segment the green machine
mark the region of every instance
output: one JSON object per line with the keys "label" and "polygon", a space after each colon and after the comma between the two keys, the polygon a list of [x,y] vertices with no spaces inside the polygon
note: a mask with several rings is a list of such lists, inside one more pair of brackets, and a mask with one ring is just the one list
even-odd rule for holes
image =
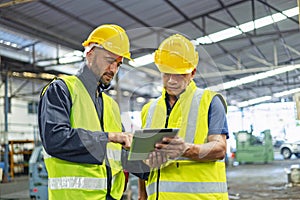
{"label": "green machine", "polygon": [[274,160],[274,154],[272,142],[272,137],[270,131],[271,130],[266,130],[260,133],[260,136],[256,136],[252,135],[252,129],[251,132],[245,131],[240,131],[236,133],[234,133],[236,138],[236,161],[240,162],[241,163],[267,163]]}

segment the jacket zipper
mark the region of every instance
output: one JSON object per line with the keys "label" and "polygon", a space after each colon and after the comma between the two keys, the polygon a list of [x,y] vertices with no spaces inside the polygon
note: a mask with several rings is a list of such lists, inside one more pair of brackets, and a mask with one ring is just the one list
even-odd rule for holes
{"label": "jacket zipper", "polygon": [[157,175],[157,179],[156,192],[156,200],[160,199],[159,198],[159,185],[160,173],[160,169],[158,169]]}
{"label": "jacket zipper", "polygon": [[[107,192],[106,199],[109,200],[114,199],[111,196],[111,189],[112,185],[111,184],[112,178],[112,174],[109,162],[107,155],[105,155],[105,163],[107,179]],[[103,112],[104,108],[102,98],[102,93],[99,92],[97,87],[96,94],[96,103],[98,106],[97,112],[101,112],[101,115],[98,114],[99,119],[101,128],[103,132],[105,132],[104,128],[103,119]],[[102,101],[102,109],[101,107],[100,100]]]}

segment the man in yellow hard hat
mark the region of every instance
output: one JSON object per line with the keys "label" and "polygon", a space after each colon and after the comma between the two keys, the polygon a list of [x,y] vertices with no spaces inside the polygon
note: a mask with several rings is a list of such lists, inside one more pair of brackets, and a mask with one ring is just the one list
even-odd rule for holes
{"label": "man in yellow hard hat", "polygon": [[65,76],[58,78],[45,87],[41,95],[38,113],[38,118],[40,134],[45,153],[44,157],[46,166],[48,173],[48,185],[49,199],[121,199],[124,190],[125,180],[122,165],[122,148],[129,148],[132,141],[132,134],[122,132],[122,126],[119,108],[116,102],[103,92],[110,86],[110,83],[117,72],[124,58],[130,59],[129,44],[129,39],[124,29],[117,25],[111,24],[106,24],[98,27],[92,31],[86,41],[81,44],[85,47],[85,54],[86,58],[84,66],[76,76]]}
{"label": "man in yellow hard hat", "polygon": [[226,152],[226,139],[228,136],[228,129],[226,115],[226,104],[224,99],[220,94],[207,90],[199,89],[193,80],[196,73],[196,68],[198,64],[198,53],[192,43],[185,37],[179,34],[176,34],[169,37],[162,42],[155,54],[155,63],[162,75],[162,79],[164,88],[162,92],[161,96],[145,105],[142,110],[142,122],[143,128],[180,128],[178,136],[174,138],[164,138],[162,142],[156,144],[156,150],[150,154],[148,162],[151,167],[151,172],[146,182],[147,194],[145,188],[145,182],[139,179],[139,195],[140,199],[161,199],[169,200],[172,199],[204,199],[208,200],[221,199],[228,199],[227,187],[224,160]]}

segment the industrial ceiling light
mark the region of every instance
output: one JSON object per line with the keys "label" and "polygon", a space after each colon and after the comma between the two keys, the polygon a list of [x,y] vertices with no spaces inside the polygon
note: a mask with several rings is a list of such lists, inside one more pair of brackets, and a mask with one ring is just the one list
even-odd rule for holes
{"label": "industrial ceiling light", "polygon": [[273,98],[277,98],[285,96],[299,92],[300,92],[300,88],[295,88],[293,89],[284,91],[276,93],[275,93],[271,96],[265,96],[253,99],[250,100],[237,103],[235,104],[239,107],[244,107],[252,105],[259,103],[260,103],[271,100]]}
{"label": "industrial ceiling light", "polygon": [[221,83],[217,85],[209,87],[209,89],[216,91],[219,91],[228,89],[242,85],[260,80],[270,77],[280,74],[300,68],[300,64],[296,64],[298,65],[289,65],[282,67],[278,68],[268,71],[249,76],[235,80],[223,83]]}
{"label": "industrial ceiling light", "polygon": [[63,57],[59,58],[59,63],[61,64],[65,64],[77,62],[81,62],[83,59],[83,53],[81,51],[75,50],[75,51],[65,54]]}
{"label": "industrial ceiling light", "polygon": [[240,25],[222,30],[196,39],[196,42],[198,42],[198,44],[210,44],[214,42],[218,42],[241,34],[252,31],[252,30],[261,28],[274,23],[277,22],[287,19],[287,17],[291,17],[295,16],[299,14],[299,7],[295,7],[290,9],[286,10],[281,13],[277,13],[251,21],[244,23]]}
{"label": "industrial ceiling light", "polygon": [[265,96],[257,98],[242,102],[238,103],[237,102],[237,106],[241,108],[241,107],[245,107],[259,103],[271,100],[272,98],[272,96]]}
{"label": "industrial ceiling light", "polygon": [[52,65],[51,67],[47,67],[46,66],[45,71],[55,70],[56,71],[62,72],[61,73],[73,75],[77,73],[80,67],[75,65],[76,64],[65,64],[63,65]]}
{"label": "industrial ceiling light", "polygon": [[108,91],[109,94],[113,96],[117,95],[117,91],[113,89],[112,89]]}
{"label": "industrial ceiling light", "polygon": [[279,97],[285,96],[299,92],[300,92],[300,88],[296,88],[294,89],[288,90],[281,92],[280,92],[273,94],[273,96],[278,98]]}
{"label": "industrial ceiling light", "polygon": [[[197,45],[202,44],[210,44],[215,42],[219,42],[226,39],[248,32],[255,30],[253,29],[258,29],[286,19],[288,18],[286,17],[293,17],[299,14],[299,7],[295,7],[290,9],[277,13],[251,21],[244,23],[240,25],[222,30],[202,37],[196,38],[197,39],[191,41]],[[129,62],[130,65],[134,67],[138,67],[146,65],[154,62],[153,56],[153,52],[152,54],[148,54],[134,59],[134,62],[130,61]]]}
{"label": "industrial ceiling light", "polygon": [[143,103],[147,100],[143,97],[137,97],[136,100],[138,103]]}
{"label": "industrial ceiling light", "polygon": [[138,67],[146,65],[154,62],[154,53],[150,54],[148,54],[134,59],[134,61],[129,61],[129,64],[134,67]]}

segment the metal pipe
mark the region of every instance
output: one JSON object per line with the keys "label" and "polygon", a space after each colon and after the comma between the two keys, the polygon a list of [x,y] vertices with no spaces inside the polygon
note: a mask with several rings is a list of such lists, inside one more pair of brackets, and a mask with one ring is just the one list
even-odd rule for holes
{"label": "metal pipe", "polygon": [[7,65],[5,62],[5,68],[6,72],[5,79],[5,84],[4,105],[5,105],[4,110],[4,148],[4,168],[3,175],[4,173],[3,179],[4,184],[10,180],[9,175],[9,152],[8,135],[7,137],[8,129],[8,115],[9,107],[8,88],[8,72]]}

